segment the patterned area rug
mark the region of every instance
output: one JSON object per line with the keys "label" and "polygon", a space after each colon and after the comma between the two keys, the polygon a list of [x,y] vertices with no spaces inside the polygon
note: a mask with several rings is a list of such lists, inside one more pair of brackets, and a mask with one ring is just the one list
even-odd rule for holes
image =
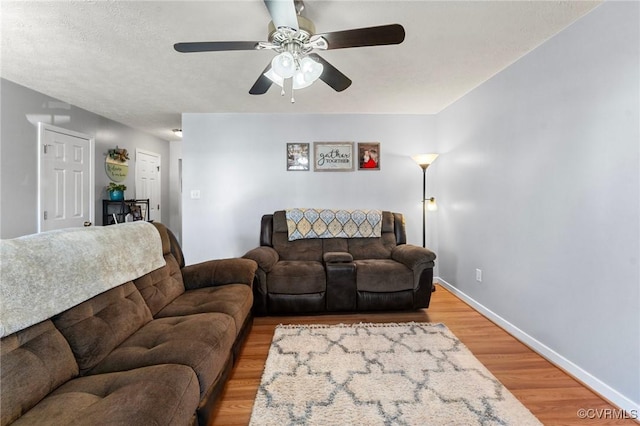
{"label": "patterned area rug", "polygon": [[443,324],[406,323],[402,324],[378,324],[287,326],[277,326],[251,416],[251,425],[515,425],[537,425],[541,424],[470,352]]}

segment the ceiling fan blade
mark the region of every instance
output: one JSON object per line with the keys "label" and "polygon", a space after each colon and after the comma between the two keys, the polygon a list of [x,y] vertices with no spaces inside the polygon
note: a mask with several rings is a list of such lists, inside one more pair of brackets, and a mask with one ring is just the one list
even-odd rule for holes
{"label": "ceiling fan blade", "polygon": [[311,52],[308,56],[315,60],[323,65],[323,71],[319,78],[336,91],[340,92],[348,88],[352,83],[352,81],[331,64],[317,54]]}
{"label": "ceiling fan blade", "polygon": [[327,41],[328,45],[327,49],[337,49],[354,47],[375,46],[380,45],[401,44],[405,37],[405,32],[403,27],[398,24],[392,24],[381,26],[371,27],[318,34],[317,35],[322,37]]}
{"label": "ceiling fan blade", "polygon": [[263,0],[269,12],[275,27],[278,28],[285,27],[293,29],[296,31],[299,29],[295,6],[293,0]]}
{"label": "ceiling fan blade", "polygon": [[273,84],[272,80],[265,76],[271,67],[270,62],[263,71],[249,91],[249,94],[254,95],[258,95],[265,94],[271,86]]}
{"label": "ceiling fan blade", "polygon": [[217,42],[187,42],[174,44],[174,49],[179,52],[184,53],[216,51],[226,51],[249,50],[255,50],[258,48],[259,42],[255,41],[219,41]]}

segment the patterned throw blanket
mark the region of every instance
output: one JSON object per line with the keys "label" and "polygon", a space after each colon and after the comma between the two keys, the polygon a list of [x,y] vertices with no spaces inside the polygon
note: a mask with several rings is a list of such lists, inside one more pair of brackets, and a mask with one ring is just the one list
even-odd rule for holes
{"label": "patterned throw blanket", "polygon": [[382,214],[381,210],[340,210],[296,208],[285,210],[288,230],[288,241],[301,239],[322,238],[381,238]]}
{"label": "patterned throw blanket", "polygon": [[70,308],[98,294],[139,277],[165,265],[160,235],[154,226],[146,222],[139,221],[103,227],[73,228],[46,232],[13,239],[0,241],[0,336],[5,336],[38,323]]}

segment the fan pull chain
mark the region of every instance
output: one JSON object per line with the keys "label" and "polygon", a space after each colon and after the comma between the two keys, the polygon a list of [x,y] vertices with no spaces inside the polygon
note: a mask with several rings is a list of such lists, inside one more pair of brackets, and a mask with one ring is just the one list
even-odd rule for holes
{"label": "fan pull chain", "polygon": [[[293,79],[285,79],[284,80],[281,87],[281,96],[283,96],[286,94],[285,85],[290,86],[291,94],[291,104],[295,103],[294,93],[293,84]],[[291,82],[290,83],[290,84],[287,83]]]}

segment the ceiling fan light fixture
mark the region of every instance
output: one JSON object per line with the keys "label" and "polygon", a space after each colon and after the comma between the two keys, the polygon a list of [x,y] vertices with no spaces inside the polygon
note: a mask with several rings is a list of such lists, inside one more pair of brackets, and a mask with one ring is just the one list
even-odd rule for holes
{"label": "ceiling fan light fixture", "polygon": [[272,70],[279,76],[284,79],[293,77],[296,71],[296,65],[294,57],[291,53],[287,52],[282,52],[273,58],[272,63]]}
{"label": "ceiling fan light fixture", "polygon": [[[315,61],[309,57],[305,57],[299,61],[299,68],[289,77],[284,77],[272,66],[268,71],[264,73],[265,77],[269,78],[272,82],[280,87],[284,87],[284,80],[287,78],[292,78],[292,89],[297,90],[302,89],[307,87],[314,83],[322,74],[324,67],[322,64]],[[276,57],[272,63],[275,62]]]}
{"label": "ceiling fan light fixture", "polygon": [[300,62],[300,70],[304,76],[305,81],[315,82],[322,74],[324,68],[322,64],[315,61],[308,56],[303,58]]}
{"label": "ceiling fan light fixture", "polygon": [[305,88],[309,86],[314,82],[312,81],[308,81],[306,80],[304,74],[299,71],[294,75],[293,80],[293,90],[297,90]]}
{"label": "ceiling fan light fixture", "polygon": [[[263,0],[271,18],[268,28],[268,41],[225,41],[183,42],[174,44],[174,49],[182,53],[205,52],[272,50],[276,55],[248,91],[252,95],[264,95],[274,83],[282,88],[286,85],[288,91],[307,87],[319,78],[338,93],[350,87],[352,81],[314,51],[400,44],[405,40],[405,31],[401,24],[392,24],[343,30],[318,34],[312,21],[300,15],[304,8],[303,0]],[[309,55],[310,59],[304,59]]]}
{"label": "ceiling fan light fixture", "polygon": [[293,88],[297,90],[307,87],[314,83],[321,75],[323,71],[323,65],[315,61],[308,57],[304,57],[300,62],[299,70],[295,74],[293,78]]}
{"label": "ceiling fan light fixture", "polygon": [[284,78],[277,74],[272,67],[266,72],[263,75],[271,80],[272,82],[280,87],[283,87],[284,83]]}

